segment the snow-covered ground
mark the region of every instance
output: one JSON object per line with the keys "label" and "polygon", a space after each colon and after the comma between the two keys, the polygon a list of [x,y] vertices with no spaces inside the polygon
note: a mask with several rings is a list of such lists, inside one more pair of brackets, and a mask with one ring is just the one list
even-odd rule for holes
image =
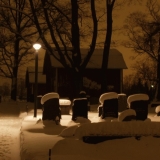
{"label": "snow-covered ground", "polygon": [[[120,159],[127,160],[143,160],[141,159],[150,160],[155,158],[159,158],[160,154],[160,138],[154,137],[152,135],[156,134],[160,135],[160,117],[155,116],[155,108],[149,108],[150,113],[149,113],[148,117],[152,122],[148,121],[144,122],[132,122],[133,124],[130,124],[130,131],[126,124],[130,122],[109,122],[104,122],[100,120],[96,111],[92,112],[93,111],[89,112],[89,120],[78,118],[77,123],[71,122],[71,115],[62,115],[62,117],[60,125],[56,125],[53,121],[46,121],[44,122],[41,120],[42,116],[41,110],[39,110],[37,118],[33,118],[33,110],[25,117],[22,124],[21,135],[21,156],[23,160],[49,160],[49,151],[51,148],[51,160],[60,160],[65,159],[76,160],[107,160],[105,159],[114,160]],[[108,140],[97,144],[93,144],[83,143],[82,136],[90,134],[95,135],[109,133],[104,129],[106,124],[106,128],[110,129],[117,134],[132,132],[143,132],[144,137],[143,135],[140,139],[136,139],[135,136],[121,139]],[[118,129],[112,125],[117,125],[121,123],[121,127]],[[135,126],[136,129],[133,128],[134,124]],[[143,123],[145,127],[143,127]]]}
{"label": "snow-covered ground", "polygon": [[7,118],[1,117],[0,120],[0,160],[20,160],[19,149],[20,151],[20,142],[19,135],[20,133],[21,119],[17,118]]}
{"label": "snow-covered ground", "polygon": [[[63,115],[61,120],[60,125],[56,125],[53,121],[41,121],[42,113],[39,109],[36,118],[33,117],[33,104],[28,102],[29,110],[28,115],[25,111],[25,103],[18,103],[18,106],[24,108],[24,112],[19,115],[19,118],[13,118],[8,121],[5,120],[6,118],[1,117],[0,126],[0,130],[4,132],[4,134],[0,133],[0,159],[7,160],[19,160],[18,158],[13,156],[20,151],[20,156],[22,160],[49,160],[49,150],[51,154],[50,160],[61,160],[68,159],[72,160],[74,159],[79,160],[83,158],[83,160],[115,160],[119,159],[128,160],[141,160],[143,159],[148,160],[155,159],[159,159],[160,155],[160,138],[152,136],[156,133],[158,136],[160,133],[160,117],[155,116],[155,108],[149,108],[149,113],[148,118],[152,121],[140,122],[107,122],[103,122],[99,119],[96,111],[89,111],[89,120],[78,118],[77,124],[71,121],[71,115]],[[83,143],[82,136],[90,134],[94,135],[98,135],[100,134],[104,135],[109,133],[108,130],[105,130],[105,124],[108,129],[112,129],[116,134],[128,133],[132,131],[132,133],[137,131],[139,132],[143,132],[143,136],[139,139],[136,139],[135,136],[120,139],[108,140],[97,144],[93,144]],[[20,130],[20,147],[18,146],[19,142],[14,135],[18,135]],[[112,126],[121,124],[119,129]],[[126,123],[128,123],[130,127],[126,127]],[[8,127],[7,125],[11,126],[5,129],[4,126]],[[143,130],[142,126],[147,126],[143,128],[146,130]],[[19,128],[21,123],[21,129]],[[17,141],[17,143],[13,142]]]}
{"label": "snow-covered ground", "polygon": [[0,103],[0,160],[20,160],[20,139],[20,131],[23,118],[21,117],[20,116],[20,110],[19,106],[22,106],[15,102],[7,102],[9,101]]}

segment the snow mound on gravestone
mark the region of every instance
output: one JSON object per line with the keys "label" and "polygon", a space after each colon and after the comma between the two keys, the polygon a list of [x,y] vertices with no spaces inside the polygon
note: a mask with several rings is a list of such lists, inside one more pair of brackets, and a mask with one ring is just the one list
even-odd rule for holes
{"label": "snow mound on gravestone", "polygon": [[[135,110],[131,109],[126,109],[128,110],[124,110],[123,113],[122,111],[118,117],[118,121],[123,121],[128,117],[130,117],[130,118],[131,121],[133,117],[134,118],[136,119],[136,114]],[[128,119],[129,119],[129,118],[128,118]]]}
{"label": "snow mound on gravestone", "polygon": [[59,135],[59,136],[66,137],[74,136],[75,132],[75,131],[79,126],[85,124],[86,123],[90,123],[92,122],[88,119],[82,117],[78,117],[77,116],[76,121],[71,121],[68,123],[68,127],[63,130],[62,131]]}

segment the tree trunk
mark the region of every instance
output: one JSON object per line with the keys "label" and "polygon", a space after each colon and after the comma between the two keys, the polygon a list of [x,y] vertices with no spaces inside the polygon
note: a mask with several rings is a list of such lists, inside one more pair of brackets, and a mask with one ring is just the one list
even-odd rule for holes
{"label": "tree trunk", "polygon": [[101,82],[101,93],[107,92],[107,74],[106,74],[108,67],[108,63],[110,48],[111,39],[112,35],[112,12],[115,0],[113,0],[111,3],[110,0],[106,0],[107,16],[107,29],[105,41],[104,46],[103,54],[102,65],[101,69],[102,73]]}
{"label": "tree trunk", "polygon": [[11,99],[16,101],[17,93],[17,77],[13,77],[12,79],[11,90]]}
{"label": "tree trunk", "polygon": [[19,37],[20,36],[16,35],[16,38],[14,50],[14,61],[13,66],[14,64],[13,69],[12,81],[11,88],[11,99],[12,99],[16,101],[17,93],[17,78],[18,68],[19,60],[18,62],[19,52]]}
{"label": "tree trunk", "polygon": [[81,73],[79,72],[74,71],[72,72],[73,82],[73,98],[78,97],[80,91],[83,90],[83,77]]}
{"label": "tree trunk", "polygon": [[77,0],[71,0],[72,10],[72,26],[71,30],[72,36],[72,46],[73,48],[72,57],[75,68],[79,70],[80,68],[81,59],[80,48],[79,30],[78,21],[78,4]]}
{"label": "tree trunk", "polygon": [[71,0],[72,12],[72,26],[71,30],[72,36],[72,49],[73,47],[72,54],[73,66],[72,70],[73,80],[73,91],[74,97],[77,97],[79,93],[82,86],[82,81],[81,70],[80,66],[81,62],[80,45],[79,33],[78,18],[78,1],[76,0]]}
{"label": "tree trunk", "polygon": [[13,74],[11,88],[11,99],[16,101],[17,97],[16,99],[17,95],[17,77],[18,67],[14,67],[13,70]]}

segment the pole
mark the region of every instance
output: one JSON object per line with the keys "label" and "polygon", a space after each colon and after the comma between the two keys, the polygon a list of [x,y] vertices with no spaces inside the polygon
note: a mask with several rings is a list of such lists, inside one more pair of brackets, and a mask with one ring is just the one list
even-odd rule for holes
{"label": "pole", "polygon": [[51,149],[49,149],[49,160],[51,160]]}
{"label": "pole", "polygon": [[35,56],[35,86],[34,99],[34,117],[37,117],[37,97],[38,83],[38,52],[36,49]]}
{"label": "pole", "polygon": [[34,87],[35,85],[34,92],[34,117],[37,117],[37,99],[38,85],[38,51],[41,47],[41,45],[37,43],[36,42],[33,46],[36,51],[35,54],[35,80]]}

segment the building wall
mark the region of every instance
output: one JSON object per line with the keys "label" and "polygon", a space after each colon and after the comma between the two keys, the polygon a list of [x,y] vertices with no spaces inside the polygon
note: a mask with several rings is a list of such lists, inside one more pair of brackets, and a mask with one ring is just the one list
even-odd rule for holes
{"label": "building wall", "polygon": [[[29,84],[29,86],[27,88],[27,101],[30,102],[34,102],[34,93],[35,87],[34,89],[34,84]],[[39,95],[43,95],[47,93],[46,88],[46,84],[38,84],[37,97]]]}
{"label": "building wall", "polygon": [[[48,91],[49,92],[51,91],[51,86],[54,84],[54,87],[52,87],[52,91],[58,92],[61,98],[62,97],[74,97],[73,92],[73,84],[72,80],[71,75],[68,74],[65,69],[61,68],[57,68],[59,69],[55,69],[52,73],[52,75],[50,78],[50,84],[48,79],[47,83],[48,87],[46,88],[50,88]],[[100,69],[86,69],[84,73],[83,82],[83,90],[85,90],[87,94],[91,96],[92,97],[99,97],[101,93],[101,74]],[[117,69],[111,69],[107,71],[107,81],[108,91],[113,91],[119,93],[121,93],[121,70]],[[47,76],[48,78],[49,80],[49,76]],[[57,75],[57,79],[56,77]]]}
{"label": "building wall", "polygon": [[[85,72],[84,76],[83,81],[84,86],[89,95],[99,97],[101,93],[101,70],[99,69],[86,69]],[[119,93],[121,92],[121,70],[117,69],[109,69],[109,71],[108,69],[106,73],[107,75],[107,87],[108,91],[113,91]]]}

